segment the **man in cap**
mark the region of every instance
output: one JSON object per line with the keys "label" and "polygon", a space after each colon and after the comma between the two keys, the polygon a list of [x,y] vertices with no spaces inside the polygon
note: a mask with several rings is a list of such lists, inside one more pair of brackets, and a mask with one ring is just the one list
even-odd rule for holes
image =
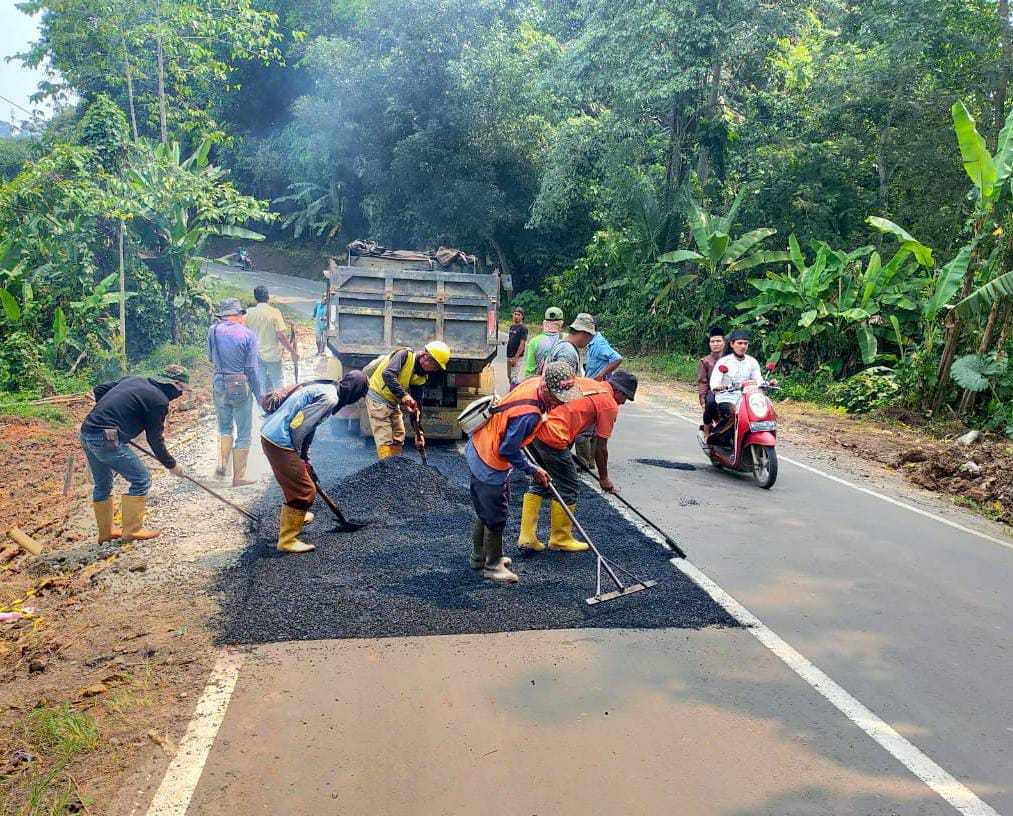
{"label": "man in cap", "polygon": [[743,330],[735,330],[728,337],[731,353],[722,356],[716,363],[711,374],[710,387],[715,396],[718,410],[722,417],[726,417],[734,411],[742,397],[742,387],[749,382],[758,384],[764,381],[758,361],[747,353],[750,341],[750,334]]}
{"label": "man in cap", "polygon": [[369,381],[366,404],[367,411],[379,458],[383,459],[401,454],[405,438],[405,428],[402,408],[413,414],[419,414],[419,405],[410,390],[426,384],[430,375],[437,372],[445,371],[451,356],[451,350],[444,342],[435,340],[426,344],[421,351],[404,348],[397,349],[367,366]]}
{"label": "man in cap", "polygon": [[[277,548],[281,552],[298,553],[312,551],[315,547],[297,539],[304,526],[313,519],[310,509],[317,495],[315,484],[309,474],[308,455],[317,427],[344,407],[360,400],[368,390],[367,377],[360,371],[350,371],[339,381],[318,381],[295,385],[287,397],[269,413],[261,428],[261,442],[263,450],[284,495]],[[266,411],[274,407],[262,403]]]}
{"label": "man in cap", "polygon": [[259,371],[257,338],[245,325],[245,311],[237,298],[228,298],[221,303],[216,313],[218,321],[209,328],[207,339],[209,358],[214,366],[213,389],[213,400],[218,421],[219,439],[219,455],[216,476],[225,477],[230,455],[233,463],[233,487],[254,484],[245,478],[252,433],[252,417],[253,397],[259,399],[265,394]]}
{"label": "man in cap", "polygon": [[520,306],[513,308],[512,317],[512,323],[510,327],[506,349],[508,382],[510,390],[514,388],[524,379],[524,370],[525,354],[527,346],[528,329],[524,322],[524,311]]}
{"label": "man in cap", "polygon": [[604,381],[621,365],[623,358],[611,345],[602,332],[598,331],[594,317],[586,312],[578,315],[570,326],[570,338],[572,343],[575,337],[580,341],[574,345],[585,349],[584,376],[599,381]]}
{"label": "man in cap", "polygon": [[[99,543],[122,537],[125,542],[152,539],[159,535],[158,531],[144,528],[146,498],[151,482],[150,472],[127,443],[141,432],[145,432],[148,446],[160,463],[177,476],[183,472],[164,445],[164,426],[170,403],[189,389],[189,374],[183,366],[169,365],[160,376],[148,377],[130,376],[94,387],[95,406],[81,425],[80,438],[93,479],[93,507],[97,525]],[[128,492],[121,500],[123,527],[119,529],[112,526],[113,513],[112,490],[116,473],[131,483]]]}
{"label": "man in cap", "polygon": [[298,362],[298,351],[287,335],[287,328],[283,317],[279,309],[269,303],[270,298],[268,288],[262,285],[257,287],[252,291],[257,304],[246,313],[245,324],[257,337],[259,370],[265,393],[284,386],[282,370],[282,349],[288,350],[294,362]]}
{"label": "man in cap", "polygon": [[[587,378],[575,378],[575,385],[581,392],[581,397],[553,408],[538,429],[531,447],[536,459],[544,466],[571,513],[575,513],[579,484],[576,468],[570,449],[576,439],[588,429],[595,435],[595,459],[602,488],[611,493],[616,489],[608,474],[608,441],[617,419],[619,406],[634,398],[637,387],[637,377],[626,371],[620,370],[611,374],[604,384]],[[545,546],[537,537],[537,525],[543,498],[552,495],[547,488],[534,483],[528,490],[523,501],[519,547],[537,552],[544,550]],[[549,549],[578,552],[588,549],[587,543],[573,539],[572,521],[557,501],[553,501],[550,510],[550,530]]]}
{"label": "man in cap", "polygon": [[711,427],[718,417],[718,412],[715,396],[711,390],[710,385],[711,375],[719,359],[724,355],[725,343],[725,331],[719,326],[712,326],[709,330],[709,345],[710,353],[699,360],[697,376],[698,399],[703,412],[703,425],[704,439],[709,435]]}
{"label": "man in cap", "polygon": [[542,328],[542,332],[534,337],[528,344],[524,373],[525,378],[539,374],[547,361],[549,353],[560,340],[564,316],[563,311],[557,307],[550,307],[545,310]]}
{"label": "man in cap", "polygon": [[503,557],[503,533],[509,508],[509,486],[512,469],[517,467],[543,487],[548,484],[548,477],[545,470],[530,463],[522,450],[532,441],[546,411],[579,397],[579,390],[574,386],[572,376],[564,363],[549,363],[546,367],[544,376],[525,379],[492,408],[490,420],[471,436],[464,452],[471,473],[470,492],[477,518],[473,527],[473,546],[470,562],[472,569],[482,569],[483,577],[494,582],[513,583],[518,581],[518,576],[510,570],[511,559]]}

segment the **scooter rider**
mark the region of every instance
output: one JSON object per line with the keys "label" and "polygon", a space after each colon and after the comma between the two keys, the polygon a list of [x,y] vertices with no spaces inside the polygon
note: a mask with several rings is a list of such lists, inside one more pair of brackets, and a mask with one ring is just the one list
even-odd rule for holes
{"label": "scooter rider", "polygon": [[742,398],[742,387],[749,383],[759,384],[763,382],[763,375],[758,361],[747,353],[750,341],[750,334],[743,330],[735,330],[728,337],[731,353],[720,358],[715,365],[711,374],[710,387],[715,396],[715,401],[722,419],[726,418],[734,412]]}

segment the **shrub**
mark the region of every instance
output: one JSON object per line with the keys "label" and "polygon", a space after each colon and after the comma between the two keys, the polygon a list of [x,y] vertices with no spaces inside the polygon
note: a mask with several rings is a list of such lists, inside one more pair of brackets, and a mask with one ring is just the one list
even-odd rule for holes
{"label": "shrub", "polygon": [[888,405],[895,401],[900,392],[900,386],[892,369],[882,366],[876,366],[862,371],[839,383],[832,384],[828,389],[828,395],[833,403],[845,408],[849,413],[865,413]]}

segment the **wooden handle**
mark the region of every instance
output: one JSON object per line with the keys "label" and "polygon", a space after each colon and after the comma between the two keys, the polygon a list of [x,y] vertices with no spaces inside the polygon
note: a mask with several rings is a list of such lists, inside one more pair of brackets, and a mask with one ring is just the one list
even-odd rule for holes
{"label": "wooden handle", "polygon": [[41,555],[43,549],[41,545],[17,527],[12,527],[7,532],[7,536],[16,543],[24,550],[35,556]]}

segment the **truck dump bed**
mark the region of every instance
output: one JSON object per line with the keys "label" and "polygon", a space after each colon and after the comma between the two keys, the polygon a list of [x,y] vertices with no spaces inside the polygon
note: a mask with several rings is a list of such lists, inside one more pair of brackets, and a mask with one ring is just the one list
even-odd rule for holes
{"label": "truck dump bed", "polygon": [[499,274],[480,274],[467,264],[453,263],[445,267],[424,253],[398,252],[379,256],[350,254],[348,264],[332,269],[329,290],[327,338],[328,346],[346,368],[360,368],[376,357],[399,347],[419,348],[432,339],[444,340],[453,351],[448,371],[479,373],[495,357],[497,348],[497,313],[499,290]]}

